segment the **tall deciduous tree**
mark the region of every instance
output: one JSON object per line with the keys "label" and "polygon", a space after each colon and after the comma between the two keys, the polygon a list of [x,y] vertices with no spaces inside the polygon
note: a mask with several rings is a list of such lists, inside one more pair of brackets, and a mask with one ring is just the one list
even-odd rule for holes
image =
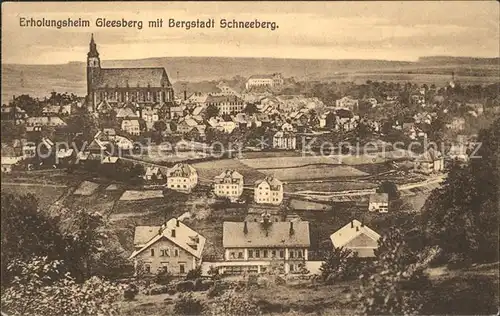
{"label": "tall deciduous tree", "polygon": [[52,259],[61,259],[65,258],[65,252],[66,244],[64,238],[60,232],[56,222],[38,210],[38,203],[34,195],[30,194],[20,196],[2,193],[1,200],[1,268],[2,285],[10,281],[12,276],[7,269],[8,264],[16,260],[27,260],[35,256],[46,256]]}
{"label": "tall deciduous tree", "polygon": [[493,261],[498,260],[498,220],[500,213],[498,197],[500,178],[499,166],[500,148],[500,119],[497,119],[489,128],[480,132],[478,138],[481,146],[471,159],[469,165],[463,167],[456,165],[452,167],[444,184],[441,188],[432,192],[424,207],[423,218],[427,233],[434,242],[443,248],[450,259],[457,261],[467,260],[474,261]]}

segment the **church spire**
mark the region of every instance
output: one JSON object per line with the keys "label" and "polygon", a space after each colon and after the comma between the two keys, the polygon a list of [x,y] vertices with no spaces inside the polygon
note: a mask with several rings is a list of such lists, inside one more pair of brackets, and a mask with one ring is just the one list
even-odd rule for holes
{"label": "church spire", "polygon": [[94,40],[93,34],[92,32],[89,47],[88,57],[99,57],[99,54],[97,50],[97,46]]}

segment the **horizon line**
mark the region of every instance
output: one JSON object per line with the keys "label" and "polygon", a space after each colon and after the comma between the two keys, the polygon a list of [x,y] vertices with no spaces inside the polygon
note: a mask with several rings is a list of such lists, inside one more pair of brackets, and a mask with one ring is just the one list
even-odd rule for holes
{"label": "horizon line", "polygon": [[[104,59],[100,61],[102,62],[132,61],[157,59],[164,58],[208,58],[239,59],[264,59],[297,60],[331,61],[376,61],[389,62],[412,63],[418,63],[423,58],[449,58],[458,59],[462,58],[477,59],[500,59],[500,56],[490,57],[468,56],[435,55],[431,55],[427,56],[421,56],[414,60],[402,60],[380,59],[376,59],[354,58],[350,59],[342,58],[338,59],[316,58],[303,58],[271,57],[253,57],[237,56],[233,57],[227,56],[163,56],[142,58],[130,59]],[[68,61],[64,63],[49,63],[45,64],[35,63],[8,63],[1,62],[2,65],[16,65],[39,66],[55,66],[66,65],[74,63],[87,63],[84,61],[72,60],[74,61]]]}

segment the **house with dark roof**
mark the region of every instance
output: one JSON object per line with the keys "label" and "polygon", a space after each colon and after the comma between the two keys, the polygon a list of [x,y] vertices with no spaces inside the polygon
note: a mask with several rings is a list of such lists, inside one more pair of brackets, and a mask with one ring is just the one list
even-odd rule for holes
{"label": "house with dark roof", "polygon": [[358,220],[353,220],[335,232],[330,237],[334,248],[343,248],[351,250],[359,255],[359,257],[374,257],[375,255],[374,250],[378,248],[378,241],[381,236]]}
{"label": "house with dark roof", "polygon": [[87,103],[89,108],[94,112],[100,103],[105,100],[111,105],[115,105],[126,102],[136,102],[141,106],[157,104],[161,106],[166,104],[172,107],[174,98],[174,91],[171,82],[164,67],[140,68],[102,68],[97,46],[92,35],[87,56]]}
{"label": "house with dark roof", "polygon": [[298,270],[300,265],[304,263],[308,260],[308,249],[310,245],[309,223],[306,221],[274,222],[267,216],[263,216],[262,220],[258,222],[223,222],[223,240],[224,256],[225,264],[219,266],[220,272],[226,274],[259,273],[269,272],[274,268],[280,269],[282,273],[293,273]]}
{"label": "house with dark roof", "polygon": [[134,250],[129,259],[134,261],[136,272],[139,267],[139,262],[142,263],[146,273],[150,274],[154,274],[160,271],[160,269],[165,269],[174,275],[185,275],[188,271],[196,268],[201,264],[203,251],[206,240],[207,239],[186,225],[176,218],[172,218],[161,226],[136,226],[134,234]]}

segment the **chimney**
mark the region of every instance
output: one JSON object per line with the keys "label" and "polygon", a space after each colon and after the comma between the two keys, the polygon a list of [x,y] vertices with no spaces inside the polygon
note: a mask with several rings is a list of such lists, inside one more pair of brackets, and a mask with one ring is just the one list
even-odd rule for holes
{"label": "chimney", "polygon": [[187,92],[185,89],[183,93],[184,93],[184,100],[187,100]]}
{"label": "chimney", "polygon": [[354,223],[352,219],[351,222],[351,228],[354,228]]}
{"label": "chimney", "polygon": [[165,230],[166,226],[167,225],[163,224],[162,225],[159,229],[158,233],[160,234],[158,235],[162,235],[163,231]]}
{"label": "chimney", "polygon": [[177,218],[176,220],[176,227],[179,227],[180,226],[180,222]]}
{"label": "chimney", "polygon": [[176,233],[175,229],[172,229],[171,233],[171,237],[175,237],[174,238],[176,237]]}
{"label": "chimney", "polygon": [[356,231],[359,231],[359,227],[357,225],[356,227]]}
{"label": "chimney", "polygon": [[244,234],[247,234],[248,232],[247,222],[245,221],[244,220],[244,225],[243,230]]}
{"label": "chimney", "polygon": [[294,234],[294,228],[293,223],[294,222],[290,221],[290,225],[289,234],[292,235]]}

